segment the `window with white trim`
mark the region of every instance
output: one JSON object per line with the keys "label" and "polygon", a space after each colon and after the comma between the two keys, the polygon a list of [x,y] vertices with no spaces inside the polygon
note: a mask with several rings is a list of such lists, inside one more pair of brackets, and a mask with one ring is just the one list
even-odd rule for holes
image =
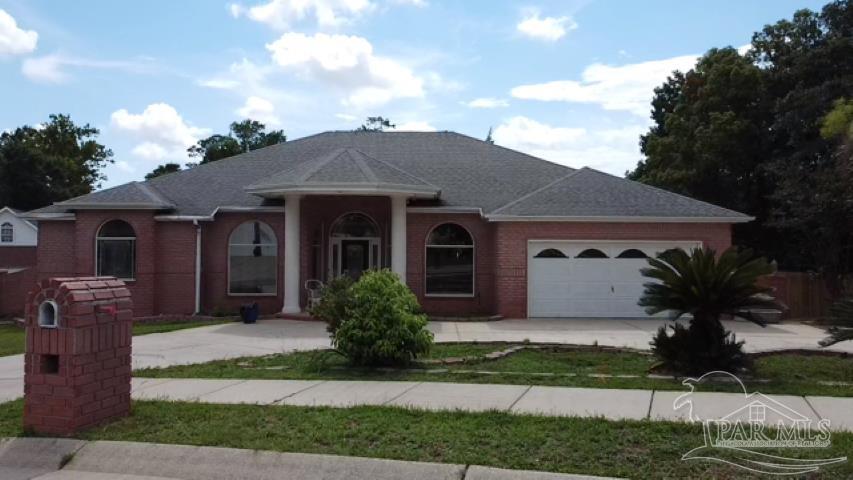
{"label": "window with white trim", "polygon": [[133,227],[125,221],[119,220],[111,220],[102,225],[96,236],[96,275],[101,276],[112,276],[124,280],[135,280],[135,248],[136,236]]}
{"label": "window with white trim", "polygon": [[239,225],[231,234],[229,241],[229,268],[228,291],[229,295],[276,295],[277,289],[277,240],[273,229],[265,223],[257,221],[251,221]]}
{"label": "window with white trim", "polygon": [[12,243],[14,240],[14,228],[12,224],[8,222],[4,222],[0,227],[0,242],[5,243]]}
{"label": "window with white trim", "polygon": [[436,226],[428,236],[426,248],[426,271],[425,291],[426,295],[470,296],[474,294],[474,260],[475,256],[474,243],[472,237],[468,231],[459,225],[451,223]]}

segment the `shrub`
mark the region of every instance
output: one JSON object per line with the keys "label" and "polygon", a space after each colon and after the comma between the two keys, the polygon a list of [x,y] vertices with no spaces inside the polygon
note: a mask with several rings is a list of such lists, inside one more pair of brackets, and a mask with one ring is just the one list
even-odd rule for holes
{"label": "shrub", "polygon": [[426,329],[427,317],[420,313],[420,307],[415,296],[407,286],[402,283],[397,275],[387,270],[367,271],[348,291],[351,296],[350,302],[347,306],[345,320],[339,324],[333,335],[333,346],[355,365],[369,366],[386,365],[405,365],[419,356],[428,352],[432,344],[433,334]]}
{"label": "shrub", "polygon": [[683,374],[704,373],[715,370],[735,371],[748,366],[748,358],[742,351],[743,342],[737,342],[733,335],[724,328],[720,320],[722,315],[740,316],[763,326],[763,322],[750,314],[750,310],[760,308],[778,308],[778,304],[768,295],[770,289],[758,286],[756,282],[761,276],[773,273],[774,267],[763,258],[753,256],[752,251],[730,248],[717,258],[715,251],[708,249],[695,249],[689,254],[680,248],[664,252],[656,259],[647,259],[650,267],[642,270],[643,275],[657,281],[644,284],[645,290],[639,303],[650,315],[669,311],[675,320],[688,313],[692,317],[688,328],[678,324],[659,329],[651,344],[653,353],[670,369]]}
{"label": "shrub", "polygon": [[347,317],[347,309],[350,305],[352,300],[351,289],[354,283],[350,277],[346,276],[341,276],[330,281],[323,287],[321,295],[321,300],[314,306],[309,311],[312,316],[326,322],[328,332],[334,334],[340,325]]}

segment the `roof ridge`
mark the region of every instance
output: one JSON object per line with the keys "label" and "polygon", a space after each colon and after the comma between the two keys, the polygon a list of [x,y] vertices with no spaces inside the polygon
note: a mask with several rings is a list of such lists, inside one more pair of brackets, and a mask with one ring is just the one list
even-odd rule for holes
{"label": "roof ridge", "polygon": [[[341,155],[346,150],[343,148],[338,148],[333,150],[325,155],[313,160],[309,160],[308,164],[312,162],[315,163],[309,167],[302,175],[294,180],[304,181],[311,176],[318,172],[322,168]],[[276,177],[289,171],[299,168],[302,164],[298,164],[286,169],[278,172],[271,176]]]}
{"label": "roof ridge", "polygon": [[173,202],[167,199],[167,197],[157,190],[151,185],[149,185],[144,182],[133,181],[135,187],[142,191],[146,195],[157,203],[167,205],[173,205]]}
{"label": "roof ridge", "polygon": [[[438,189],[439,187],[428,181],[401,168],[385,161],[374,157],[369,155],[354,147],[351,147],[351,149],[359,153],[369,160],[377,162],[382,164],[394,170],[417,180],[429,186],[434,187]],[[436,133],[434,132],[424,132],[427,133]],[[402,131],[397,133],[403,133]]]}
{"label": "roof ridge", "polygon": [[501,211],[529,198],[541,192],[546,190],[559,183],[575,175],[583,170],[583,168],[579,169],[574,169],[568,174],[558,178],[553,181],[526,194],[500,207],[491,211],[490,214],[496,214]]}
{"label": "roof ridge", "polygon": [[357,153],[363,157],[367,157],[364,153],[354,148],[347,148],[345,151],[349,157],[353,160],[364,176],[369,180],[375,183],[378,183],[378,179],[374,172],[369,167],[366,163],[363,158],[359,158],[358,155],[353,155],[353,152]]}

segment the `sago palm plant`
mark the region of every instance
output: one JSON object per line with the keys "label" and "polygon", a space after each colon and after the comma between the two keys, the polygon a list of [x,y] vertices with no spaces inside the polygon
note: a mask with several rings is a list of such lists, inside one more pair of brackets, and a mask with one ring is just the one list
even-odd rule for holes
{"label": "sago palm plant", "polygon": [[755,256],[750,250],[739,250],[732,247],[718,257],[711,249],[694,249],[689,253],[679,249],[670,250],[648,260],[650,266],[641,270],[643,275],[656,281],[644,283],[645,291],[639,303],[651,315],[669,311],[673,321],[690,314],[689,328],[677,323],[667,327],[661,327],[651,343],[653,351],[666,367],[679,373],[692,374],[717,370],[736,371],[748,365],[748,359],[742,349],[743,342],[737,342],[733,334],[725,330],[720,317],[727,315],[742,317],[763,326],[763,321],[752,312],[756,309],[778,309],[779,305],[769,294],[771,289],[757,285],[758,278],[773,273],[775,269],[766,259]]}
{"label": "sago palm plant", "polygon": [[833,325],[827,328],[828,337],[819,342],[821,346],[826,347],[845,341],[853,340],[853,298],[848,298],[837,301],[830,309],[830,318]]}

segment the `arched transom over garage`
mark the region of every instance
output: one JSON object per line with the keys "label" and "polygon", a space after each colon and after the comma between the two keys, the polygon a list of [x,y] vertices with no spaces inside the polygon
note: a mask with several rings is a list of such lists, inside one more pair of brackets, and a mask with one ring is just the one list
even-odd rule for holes
{"label": "arched transom over garage", "polygon": [[527,275],[528,303],[528,316],[544,318],[581,317],[647,317],[646,312],[637,304],[644,290],[643,284],[651,280],[642,276],[640,269],[647,266],[647,257],[653,257],[668,249],[677,248],[691,249],[702,245],[697,241],[626,241],[530,241],[528,245]]}

